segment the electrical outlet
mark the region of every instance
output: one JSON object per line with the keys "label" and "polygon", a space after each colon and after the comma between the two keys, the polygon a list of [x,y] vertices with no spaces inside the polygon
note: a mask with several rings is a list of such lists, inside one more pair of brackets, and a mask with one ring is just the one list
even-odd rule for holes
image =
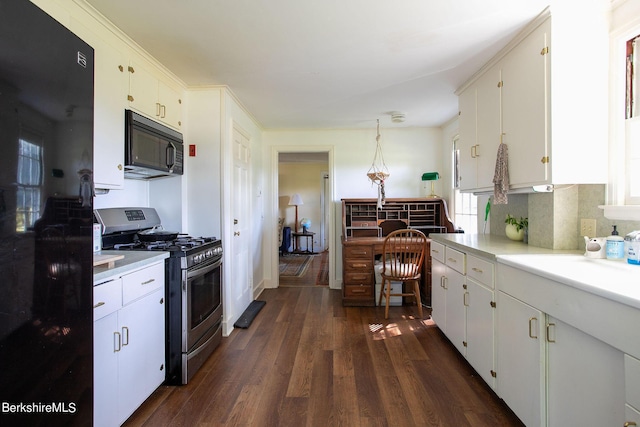
{"label": "electrical outlet", "polygon": [[581,219],[580,222],[580,235],[583,236],[596,237],[596,220],[594,219]]}

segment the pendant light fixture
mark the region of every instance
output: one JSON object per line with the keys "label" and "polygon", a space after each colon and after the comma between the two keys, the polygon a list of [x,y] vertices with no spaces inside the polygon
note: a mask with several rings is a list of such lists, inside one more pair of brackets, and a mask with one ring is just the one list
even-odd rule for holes
{"label": "pendant light fixture", "polygon": [[372,183],[378,186],[378,201],[377,205],[378,209],[381,209],[385,202],[385,191],[384,187],[385,181],[390,175],[387,167],[384,161],[380,140],[380,133],[379,118],[377,121],[377,126],[376,147],[372,164],[367,174]]}

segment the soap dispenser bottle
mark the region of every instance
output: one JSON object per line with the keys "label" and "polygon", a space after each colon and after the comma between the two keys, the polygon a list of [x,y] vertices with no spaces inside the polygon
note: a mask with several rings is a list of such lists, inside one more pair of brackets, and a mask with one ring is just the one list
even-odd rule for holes
{"label": "soap dispenser bottle", "polygon": [[619,234],[617,230],[617,226],[613,224],[613,229],[611,235],[607,237],[606,242],[606,255],[607,259],[618,260],[624,260],[624,240]]}

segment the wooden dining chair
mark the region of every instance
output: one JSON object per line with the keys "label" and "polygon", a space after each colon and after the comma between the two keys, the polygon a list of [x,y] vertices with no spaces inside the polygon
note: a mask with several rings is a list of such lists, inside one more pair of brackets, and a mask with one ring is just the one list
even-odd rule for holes
{"label": "wooden dining chair", "polygon": [[[424,233],[414,229],[395,230],[386,236],[383,245],[382,257],[383,265],[381,273],[382,283],[378,304],[380,307],[383,297],[385,297],[385,319],[388,319],[390,296],[413,296],[418,306],[419,319],[423,319],[423,314],[419,283],[426,250],[426,243],[427,239]],[[391,282],[403,282],[403,288],[406,283],[406,288],[399,293],[391,293]]]}

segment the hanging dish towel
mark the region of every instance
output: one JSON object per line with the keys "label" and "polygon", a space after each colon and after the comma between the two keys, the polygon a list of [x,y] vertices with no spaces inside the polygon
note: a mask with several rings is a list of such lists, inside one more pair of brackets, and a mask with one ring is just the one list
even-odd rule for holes
{"label": "hanging dish towel", "polygon": [[493,181],[494,185],[494,204],[508,204],[508,199],[507,194],[509,186],[508,156],[508,148],[506,144],[500,143],[497,153],[497,156]]}

